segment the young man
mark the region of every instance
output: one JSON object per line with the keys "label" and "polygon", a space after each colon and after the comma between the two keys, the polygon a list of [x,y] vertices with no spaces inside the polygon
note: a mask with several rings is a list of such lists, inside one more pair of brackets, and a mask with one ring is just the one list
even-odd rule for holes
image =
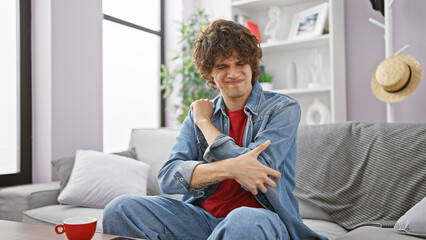
{"label": "young man", "polygon": [[107,206],[104,213],[103,227],[105,233],[152,239],[324,239],[304,225],[298,211],[298,203],[293,193],[295,185],[294,170],[296,155],[296,137],[300,114],[300,107],[296,100],[283,95],[263,91],[257,81],[260,74],[259,66],[262,55],[258,40],[247,28],[231,21],[217,20],[209,25],[201,34],[194,45],[194,62],[201,75],[212,88],[219,88],[221,95],[212,101],[205,99],[195,101],[191,106],[191,110],[183,124],[180,133],[167,161],[160,171],[158,177],[163,192],[169,194],[184,194],[182,201],[159,196],[151,197],[120,197]]}

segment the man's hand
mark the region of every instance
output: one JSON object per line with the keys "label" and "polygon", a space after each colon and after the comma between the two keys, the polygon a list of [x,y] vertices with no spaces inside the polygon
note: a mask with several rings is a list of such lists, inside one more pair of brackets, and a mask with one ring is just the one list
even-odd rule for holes
{"label": "man's hand", "polygon": [[206,99],[199,99],[201,100],[194,101],[191,105],[190,107],[193,113],[194,121],[194,122],[202,132],[208,144],[211,145],[214,141],[221,133],[213,124],[211,121],[211,119],[213,108],[213,104],[210,100]]}
{"label": "man's hand", "polygon": [[276,183],[268,177],[271,176],[276,180],[279,180],[281,177],[281,173],[275,170],[264,165],[258,161],[258,157],[262,151],[264,151],[270,144],[269,140],[247,153],[235,158],[229,160],[230,167],[231,171],[231,177],[239,183],[251,191],[253,195],[257,195],[259,189],[264,193],[268,192],[265,184],[275,189]]}
{"label": "man's hand", "polygon": [[199,127],[200,127],[200,125],[210,121],[212,113],[213,103],[208,99],[201,99],[193,102],[190,107],[193,113],[194,119],[195,124]]}

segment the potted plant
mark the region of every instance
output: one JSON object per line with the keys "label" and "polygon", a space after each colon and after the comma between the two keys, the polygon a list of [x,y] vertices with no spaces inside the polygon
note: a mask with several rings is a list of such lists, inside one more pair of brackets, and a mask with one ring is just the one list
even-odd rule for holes
{"label": "potted plant", "polygon": [[[182,102],[175,104],[175,108],[179,111],[178,120],[181,123],[186,118],[192,102],[198,99],[205,98],[212,99],[219,93],[208,86],[205,81],[200,78],[199,74],[194,65],[192,56],[193,52],[193,44],[202,29],[209,25],[208,14],[202,9],[196,9],[198,10],[193,10],[191,14],[184,22],[180,23],[180,29],[181,37],[180,42],[181,46],[179,55],[171,59],[173,61],[181,61],[182,64],[170,71],[163,63],[160,75],[162,80],[161,90],[164,90],[162,97],[165,98],[169,96],[172,91],[177,90],[179,95],[182,99]],[[173,82],[181,80],[181,83],[178,90],[173,88]]]}
{"label": "potted plant", "polygon": [[265,70],[265,68],[262,64],[260,67],[261,73],[259,79],[259,81],[264,91],[265,90],[272,90],[273,88],[272,82],[273,78],[273,76]]}

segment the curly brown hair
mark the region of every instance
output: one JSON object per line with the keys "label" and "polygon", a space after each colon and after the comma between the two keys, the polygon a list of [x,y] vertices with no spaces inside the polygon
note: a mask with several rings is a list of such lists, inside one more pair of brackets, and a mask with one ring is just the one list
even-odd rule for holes
{"label": "curly brown hair", "polygon": [[250,32],[250,30],[240,24],[234,22],[220,19],[213,22],[202,32],[194,43],[194,50],[193,55],[194,63],[202,78],[206,80],[208,85],[215,90],[217,87],[211,74],[216,57],[224,58],[228,58],[232,56],[234,50],[238,52],[239,56],[239,60],[250,65],[252,72],[252,84],[257,81],[260,75],[260,60],[262,56],[262,51],[257,37]]}

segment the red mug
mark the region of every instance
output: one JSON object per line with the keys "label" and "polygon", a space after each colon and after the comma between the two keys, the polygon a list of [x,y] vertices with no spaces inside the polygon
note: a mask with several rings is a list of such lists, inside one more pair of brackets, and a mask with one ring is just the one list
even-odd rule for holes
{"label": "red mug", "polygon": [[59,224],[55,226],[55,231],[57,234],[61,234],[65,233],[68,239],[71,240],[90,240],[94,235],[96,230],[97,220],[96,218],[92,217],[79,217],[75,218],[71,218],[64,220],[62,224]]}

